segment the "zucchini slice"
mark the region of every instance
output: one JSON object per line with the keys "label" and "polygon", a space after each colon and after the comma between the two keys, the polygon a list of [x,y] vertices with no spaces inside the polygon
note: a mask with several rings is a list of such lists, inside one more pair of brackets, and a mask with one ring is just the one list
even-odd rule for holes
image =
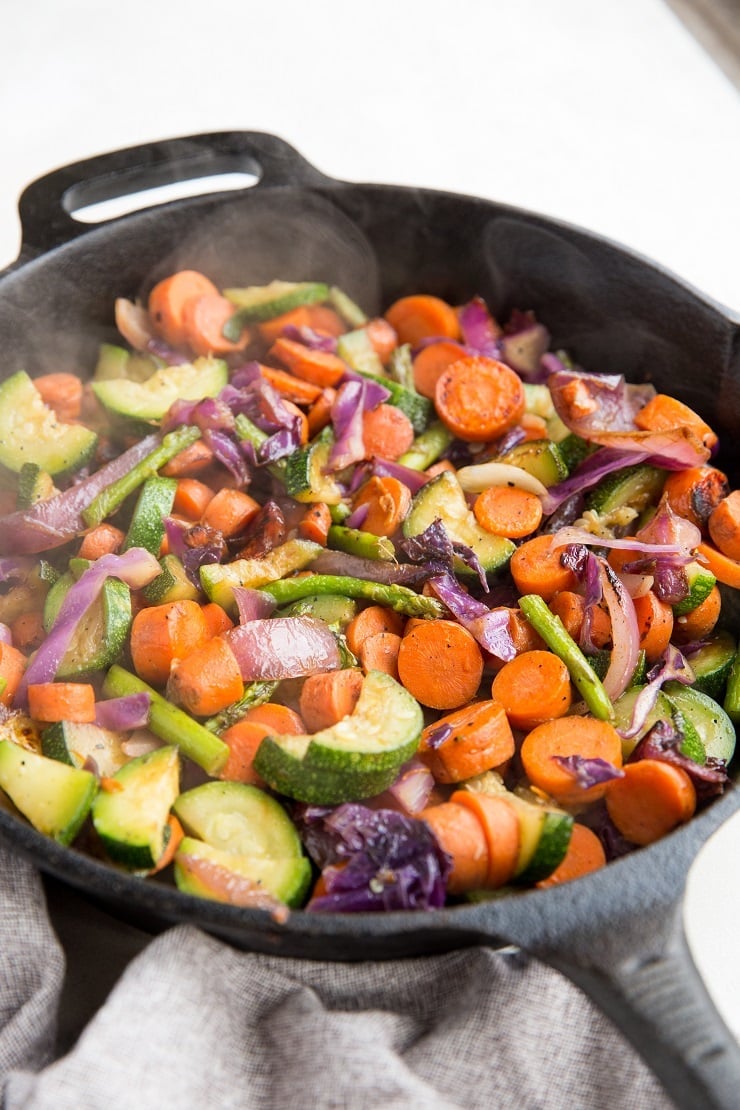
{"label": "zucchini slice", "polygon": [[307,857],[270,858],[255,856],[240,856],[192,837],[185,837],[181,842],[174,860],[174,876],[177,887],[185,893],[217,901],[239,904],[238,895],[240,884],[246,885],[250,892],[249,903],[252,893],[261,890],[291,907],[302,905],[311,883],[313,870]]}
{"label": "zucchini slice", "polygon": [[93,774],[29,750],[9,740],[0,740],[0,786],[18,810],[37,830],[64,845],[69,845],[77,835],[89,812],[98,788],[97,779]]}
{"label": "zucchini slice", "polygon": [[169,553],[160,559],[161,572],[142,592],[146,602],[150,605],[156,605],[178,600],[197,600],[201,597],[201,593],[197,586],[190,580],[180,559],[173,554]]}
{"label": "zucchini slice", "polygon": [[497,462],[516,466],[524,470],[548,487],[556,484],[568,477],[568,468],[558,445],[547,439],[533,440],[519,444],[503,455],[496,458]]}
{"label": "zucchini slice", "polygon": [[228,288],[223,290],[224,295],[239,311],[227,323],[228,333],[224,328],[224,335],[228,338],[238,338],[244,325],[253,322],[259,322],[271,319],[303,305],[320,303],[328,299],[330,291],[328,285],[320,282],[291,282],[275,280],[264,286],[252,286],[237,288]]}
{"label": "zucchini slice", "polygon": [[[58,669],[57,677],[66,679],[82,677],[107,668],[118,658],[126,642],[132,620],[131,596],[129,587],[118,578],[107,578],[99,595],[79,621]],[[73,585],[76,576],[69,570],[53,585],[47,595],[44,610],[44,625],[48,633],[58,613],[68,589]]]}
{"label": "zucchini slice", "polygon": [[131,870],[146,871],[154,867],[165,849],[169,832],[167,821],[172,806],[179,793],[179,754],[176,746],[167,746],[130,760],[112,778],[117,788],[101,791],[94,800],[92,814],[93,824],[110,859]]}
{"label": "zucchini slice", "polygon": [[666,696],[672,705],[676,707],[685,719],[693,725],[701,740],[707,757],[723,760],[729,763],[735,751],[736,737],[734,726],[728,714],[715,700],[693,687],[689,687],[670,681],[663,688]]}
{"label": "zucchini slice", "polygon": [[689,662],[695,676],[694,689],[721,703],[727,683],[736,655],[736,643],[734,638],[728,631],[718,631],[701,648],[690,656]]}
{"label": "zucchini slice", "polygon": [[607,514],[624,507],[633,508],[638,515],[659,499],[666,477],[666,471],[646,464],[637,464],[617,471],[602,479],[590,493],[586,501],[586,508],[602,514]]}
{"label": "zucchini slice", "polygon": [[312,442],[287,457],[283,479],[287,494],[302,503],[323,502],[328,505],[336,505],[342,501],[343,491],[331,474],[326,472],[333,443],[333,438],[330,432],[324,431]]}
{"label": "zucchini slice", "polygon": [[145,421],[161,420],[176,400],[196,401],[208,397],[216,396],[228,382],[228,368],[224,360],[213,358],[198,358],[192,363],[161,368],[144,381],[137,381],[126,378],[113,378],[101,381],[93,381],[92,388],[98,400],[110,413],[127,419]]}
{"label": "zucchini slice", "polygon": [[278,581],[294,571],[305,569],[324,549],[320,545],[311,541],[294,538],[280,545],[263,558],[239,559],[227,564],[207,564],[200,568],[201,584],[209,600],[215,602],[232,614],[236,613],[236,605],[233,594],[233,587],[239,586],[257,589],[271,582]]}
{"label": "zucchini slice", "polygon": [[84,466],[93,455],[97,444],[97,435],[82,424],[66,424],[59,421],[51,408],[46,405],[30,377],[25,371],[18,371],[0,385],[0,464],[18,474],[25,463],[32,462],[52,477],[70,474]]}
{"label": "zucchini slice", "polygon": [[680,617],[692,611],[707,598],[716,584],[716,578],[707,568],[698,562],[693,562],[684,567],[688,582],[689,591],[686,597],[672,607],[675,617]]}
{"label": "zucchini slice", "polygon": [[159,552],[165,532],[164,518],[171,512],[177,488],[177,481],[172,478],[156,476],[146,480],[141,489],[121,550],[125,551],[133,547],[142,547],[156,556]]}
{"label": "zucchini slice", "polygon": [[341,336],[337,343],[337,355],[345,361],[351,368],[360,373],[373,375],[382,379],[384,375],[383,365],[371,342],[367,331],[363,326]]}
{"label": "zucchini slice", "polygon": [[46,756],[74,767],[82,767],[88,758],[93,760],[101,776],[112,777],[129,759],[121,747],[123,737],[120,733],[100,727],[94,724],[60,721],[46,727],[41,734],[42,753]]}

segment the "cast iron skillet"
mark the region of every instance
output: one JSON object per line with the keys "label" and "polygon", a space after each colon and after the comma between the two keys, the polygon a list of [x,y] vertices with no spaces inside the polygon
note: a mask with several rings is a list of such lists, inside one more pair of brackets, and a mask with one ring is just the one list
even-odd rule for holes
{"label": "cast iron skillet", "polygon": [[[87,374],[101,340],[113,338],[112,307],[116,295],[141,296],[161,277],[182,266],[203,270],[221,285],[315,278],[336,282],[371,311],[420,288],[458,302],[481,293],[499,316],[513,307],[532,308],[551,330],[555,347],[564,346],[586,367],[648,379],[702,411],[727,445],[740,439],[740,321],[658,267],[594,235],[545,218],[475,198],[418,189],[352,184],[325,177],[282,140],[270,135],[238,132],[193,136],[111,153],[59,169],[28,186],[20,201],[23,247],[18,261],[0,276],[0,339],[4,375],[24,366],[35,374],[68,367]],[[358,960],[427,954],[476,944],[520,946],[567,974],[620,1026],[681,1107],[736,1107],[740,1085],[740,1049],[712,1005],[690,958],[680,922],[680,901],[688,868],[701,844],[738,808],[738,791],[733,787],[683,829],[572,884],[481,904],[415,914],[314,916],[296,911],[281,925],[265,914],[191,898],[167,886],[136,880],[53,843],[0,809],[0,835],[45,871],[156,931],[173,922],[192,922],[242,948],[293,957]],[[178,201],[120,218],[91,230],[69,214],[83,206],[175,181],[239,170],[256,175],[259,184],[250,189]],[[721,460],[737,486],[729,458]]]}

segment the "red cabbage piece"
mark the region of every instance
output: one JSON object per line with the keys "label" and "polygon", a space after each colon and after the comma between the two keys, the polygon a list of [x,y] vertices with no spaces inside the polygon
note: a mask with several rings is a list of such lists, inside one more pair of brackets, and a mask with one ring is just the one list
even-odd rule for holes
{"label": "red cabbage piece", "polygon": [[453,731],[452,725],[448,722],[444,722],[431,730],[426,736],[425,743],[427,748],[431,750],[435,750],[443,745]]}
{"label": "red cabbage piece", "polygon": [[406,486],[414,496],[429,480],[427,474],[412,469],[394,461],[385,459],[374,455],[372,462],[372,476],[396,478]]}
{"label": "red cabbage piece", "polygon": [[586,439],[592,439],[594,434],[602,431],[617,432],[635,432],[634,417],[655,394],[655,389],[651,386],[628,384],[623,375],[607,375],[567,369],[558,371],[549,376],[547,382],[556,412],[571,431]]}
{"label": "red cabbage piece", "polygon": [[697,793],[697,800],[702,801],[723,793],[725,785],[728,781],[727,767],[724,760],[708,757],[704,764],[699,764],[683,754],[680,749],[684,739],[683,733],[677,728],[674,720],[660,719],[637,744],[628,761],[630,763],[645,759],[665,761],[685,771],[691,779]]}
{"label": "red cabbage piece", "polygon": [[282,336],[289,339],[300,343],[310,349],[331,353],[336,353],[337,345],[337,339],[333,336],[313,329],[307,326],[299,326],[288,324],[282,328]]}
{"label": "red cabbage piece", "polygon": [[502,340],[503,332],[491,315],[484,300],[477,296],[460,308],[458,315],[459,322],[464,344],[474,353],[496,359],[501,358]]}
{"label": "red cabbage piece", "polygon": [[515,657],[516,651],[509,629],[509,615],[506,609],[491,609],[465,592],[451,574],[444,574],[429,579],[429,585],[437,596],[447,607],[458,622],[471,633],[484,650],[496,658],[508,662]]}
{"label": "red cabbage piece", "polygon": [[149,722],[151,699],[149,693],[141,692],[96,702],[95,724],[102,728],[114,731],[124,731],[146,727]]}
{"label": "red cabbage piece", "polygon": [[440,518],[436,518],[422,533],[405,539],[398,544],[399,549],[411,562],[422,563],[443,571],[452,571],[454,559],[458,558],[476,574],[484,590],[489,591],[485,573],[475,552],[468,546],[452,540]]}
{"label": "red cabbage piece", "polygon": [[225,637],[237,659],[244,682],[262,679],[276,680],[306,676],[337,669],[342,665],[337,640],[324,621],[309,617],[283,617],[248,621],[225,633]]}
{"label": "red cabbage piece", "polygon": [[311,900],[306,908],[310,912],[371,912],[401,910],[424,910],[441,908],[445,903],[446,883],[451,867],[451,861],[439,846],[430,828],[424,822],[389,809],[374,810],[360,804],[348,803],[331,810],[317,807],[305,807],[298,818],[299,831],[310,854],[323,869],[327,893]]}
{"label": "red cabbage piece", "polygon": [[624,772],[605,759],[599,757],[589,758],[577,755],[561,756],[556,755],[551,757],[566,771],[573,776],[579,787],[585,790],[605,782],[624,777]]}
{"label": "red cabbage piece", "polygon": [[375,408],[390,398],[390,392],[381,384],[366,378],[348,369],[345,378],[339,388],[331,410],[331,417],[335,439],[329,459],[329,465],[332,470],[338,470],[365,459],[362,418],[364,412]]}
{"label": "red cabbage piece", "polygon": [[671,680],[687,685],[692,684],[696,678],[683,653],[676,647],[670,643],[658,661],[649,672],[647,676],[648,682],[640,692],[634,704],[630,724],[627,728],[617,730],[623,738],[628,739],[634,737],[640,732],[657,701],[658,695],[664,683]]}
{"label": "red cabbage piece", "polygon": [[541,360],[548,350],[551,336],[544,326],[536,321],[532,313],[522,313],[515,310],[505,329],[500,345],[500,359],[529,382],[542,380]]}
{"label": "red cabbage piece", "polygon": [[584,586],[584,615],[579,642],[579,646],[585,651],[592,654],[598,650],[592,639],[592,629],[595,607],[599,605],[603,598],[603,589],[598,560],[584,545],[572,544],[566,547],[561,557],[561,563],[573,571]]}

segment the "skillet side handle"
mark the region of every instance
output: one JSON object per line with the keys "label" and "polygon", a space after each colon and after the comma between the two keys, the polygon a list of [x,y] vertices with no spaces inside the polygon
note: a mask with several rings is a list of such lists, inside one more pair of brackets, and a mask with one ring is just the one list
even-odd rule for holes
{"label": "skillet side handle", "polygon": [[[718,1013],[693,962],[683,930],[680,904],[675,904],[654,945],[646,945],[638,955],[613,954],[590,963],[575,963],[563,955],[542,956],[583,990],[616,1025],[644,1058],[677,1106],[683,1110],[737,1110],[740,1087],[740,1046]],[[652,932],[650,919],[643,926]]]}
{"label": "skillet side handle", "polygon": [[72,213],[85,206],[130,195],[149,189],[221,174],[241,172],[256,177],[256,188],[290,184],[311,186],[332,181],[307,161],[291,145],[274,135],[259,132],[235,131],[202,134],[147,143],[103,154],[62,167],[33,181],[21,194],[19,208],[22,232],[21,261],[26,260],[64,244],[91,229],[91,225],[75,220]]}

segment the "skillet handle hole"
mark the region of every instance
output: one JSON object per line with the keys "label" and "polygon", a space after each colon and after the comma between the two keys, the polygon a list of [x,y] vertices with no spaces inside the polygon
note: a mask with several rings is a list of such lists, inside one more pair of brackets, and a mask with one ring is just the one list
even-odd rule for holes
{"label": "skillet handle hole", "polygon": [[205,175],[199,171],[197,176],[185,179],[169,180],[153,185],[142,183],[143,187],[138,187],[133,179],[128,182],[118,175],[114,178],[107,178],[80,183],[67,190],[63,197],[63,206],[68,215],[79,222],[92,225],[105,222],[133,212],[182,199],[221,192],[236,191],[254,187],[261,180],[261,172],[248,170],[216,173]]}

